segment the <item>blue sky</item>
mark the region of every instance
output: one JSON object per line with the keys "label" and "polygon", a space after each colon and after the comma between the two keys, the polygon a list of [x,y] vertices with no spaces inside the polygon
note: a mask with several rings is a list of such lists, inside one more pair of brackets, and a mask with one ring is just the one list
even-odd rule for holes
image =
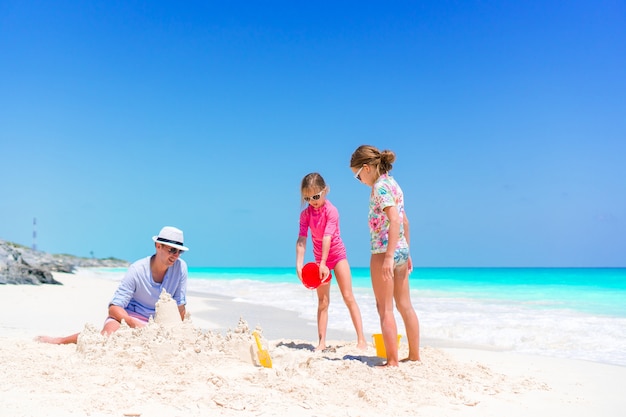
{"label": "blue sky", "polygon": [[152,236],[165,224],[183,228],[190,251],[183,256],[191,266],[294,266],[300,204],[299,183],[305,173],[320,171],[331,187],[329,198],[340,210],[342,234],[352,266],[369,265],[367,222],[368,189],[354,179],[348,165],[352,150],[364,143],[397,152],[393,174],[404,189],[411,228],[413,261],[419,266],[626,266],[626,4],[622,1],[530,1],[330,2],[0,1],[0,159],[4,173],[0,191],[0,238],[31,246],[33,217],[37,218],[37,248],[48,252],[135,260],[153,252]]}

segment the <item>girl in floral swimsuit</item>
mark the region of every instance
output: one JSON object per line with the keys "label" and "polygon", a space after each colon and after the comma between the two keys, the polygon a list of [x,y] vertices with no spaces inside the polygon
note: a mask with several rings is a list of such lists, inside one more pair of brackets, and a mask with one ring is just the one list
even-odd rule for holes
{"label": "girl in floral swimsuit", "polygon": [[371,187],[368,221],[370,231],[371,251],[370,270],[373,289],[375,295],[387,357],[386,366],[399,366],[398,355],[397,327],[394,315],[394,302],[404,322],[409,348],[408,361],[419,361],[419,321],[410,299],[409,274],[412,270],[412,262],[409,250],[410,237],[409,222],[404,209],[404,199],[402,189],[389,173],[395,160],[395,154],[388,150],[380,151],[373,146],[363,145],[356,149],[351,158],[350,166],[357,180]]}

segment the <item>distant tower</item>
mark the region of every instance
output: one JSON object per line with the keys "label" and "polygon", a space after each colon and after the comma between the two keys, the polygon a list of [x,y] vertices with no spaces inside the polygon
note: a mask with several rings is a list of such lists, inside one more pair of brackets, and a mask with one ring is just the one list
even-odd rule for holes
{"label": "distant tower", "polygon": [[36,226],[36,218],[37,217],[33,218],[33,241],[32,248],[35,252],[37,250],[36,237],[37,237]]}

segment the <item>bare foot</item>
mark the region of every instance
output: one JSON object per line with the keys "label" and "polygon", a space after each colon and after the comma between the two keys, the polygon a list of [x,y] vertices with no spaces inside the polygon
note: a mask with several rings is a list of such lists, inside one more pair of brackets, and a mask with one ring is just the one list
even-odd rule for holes
{"label": "bare foot", "polygon": [[363,341],[359,341],[357,344],[357,348],[360,350],[366,350],[368,346],[367,342],[364,339]]}
{"label": "bare foot", "polygon": [[387,361],[386,363],[377,365],[375,366],[380,368],[387,367],[397,367],[400,365],[397,362],[394,364]]}
{"label": "bare foot", "polygon": [[401,360],[399,361],[403,363],[410,362],[416,362],[421,364],[421,360],[420,358],[414,359],[410,359],[412,358],[408,357]]}
{"label": "bare foot", "polygon": [[57,344],[73,344],[77,343],[79,333],[77,333],[72,335],[63,337],[40,336],[36,337],[34,340],[42,343]]}
{"label": "bare foot", "polygon": [[315,351],[324,351],[326,349],[326,345],[324,344],[319,344],[315,349]]}
{"label": "bare foot", "polygon": [[61,337],[41,336],[37,336],[34,340],[41,343],[58,344],[62,344],[63,341]]}

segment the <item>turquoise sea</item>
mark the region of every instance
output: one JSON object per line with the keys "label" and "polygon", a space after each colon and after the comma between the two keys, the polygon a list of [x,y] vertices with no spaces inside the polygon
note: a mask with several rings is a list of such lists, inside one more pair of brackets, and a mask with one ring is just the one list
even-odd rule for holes
{"label": "turquoise sea", "polygon": [[[411,275],[412,300],[420,320],[422,344],[445,347],[457,346],[535,354],[593,361],[626,366],[626,268],[416,268]],[[189,291],[218,294],[232,297],[234,302],[246,302],[276,307],[297,313],[312,324],[311,340],[316,338],[315,323],[317,301],[315,291],[308,290],[298,281],[294,268],[193,268],[189,269]],[[354,292],[360,307],[366,333],[379,332],[379,323],[367,268],[352,268]],[[332,280],[329,327],[353,332],[352,324],[335,281]],[[402,323],[398,315],[399,332],[403,334]],[[253,325],[253,318],[245,318]]]}

